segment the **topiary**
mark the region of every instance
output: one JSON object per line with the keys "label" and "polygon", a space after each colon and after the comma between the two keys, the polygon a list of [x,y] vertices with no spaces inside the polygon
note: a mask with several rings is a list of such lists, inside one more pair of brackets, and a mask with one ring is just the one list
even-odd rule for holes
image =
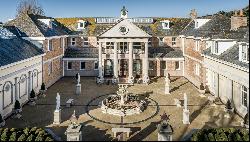
{"label": "topiary", "polygon": [[42,83],[41,88],[41,90],[46,90],[45,85],[45,83]]}
{"label": "topiary", "polygon": [[204,90],[205,88],[202,82],[200,85],[200,90]]}
{"label": "topiary", "polygon": [[33,134],[32,134],[25,140],[28,141],[34,141],[34,137],[35,138]]}
{"label": "topiary", "polygon": [[245,134],[244,136],[243,134],[242,140],[245,141],[249,141],[249,134]]}
{"label": "topiary", "polygon": [[23,133],[27,136],[29,135],[29,128],[25,127],[27,128],[23,129]]}
{"label": "topiary", "polygon": [[227,100],[226,105],[227,110],[228,109],[232,109],[232,108],[230,100]]}
{"label": "topiary", "polygon": [[36,141],[43,141],[43,137],[39,136],[37,136],[35,140]]}
{"label": "topiary", "polygon": [[16,110],[21,108],[21,106],[18,100],[16,100],[14,106],[15,111]]}
{"label": "topiary", "polygon": [[17,136],[16,132],[13,132],[10,137],[9,140],[10,141],[16,141],[17,138],[15,137]]}
{"label": "topiary", "polygon": [[32,89],[30,93],[30,98],[35,98],[36,94],[35,96],[35,91]]}
{"label": "topiary", "polygon": [[1,141],[8,141],[8,132],[7,131],[3,131],[2,135],[1,136]]}
{"label": "topiary", "polygon": [[19,141],[25,141],[26,139],[26,138],[25,134],[23,134],[16,140]]}
{"label": "topiary", "polygon": [[37,129],[37,127],[34,127],[30,129],[30,133],[36,134],[35,133],[35,132]]}
{"label": "topiary", "polygon": [[242,139],[239,133],[235,133],[234,137],[234,141],[242,141]]}

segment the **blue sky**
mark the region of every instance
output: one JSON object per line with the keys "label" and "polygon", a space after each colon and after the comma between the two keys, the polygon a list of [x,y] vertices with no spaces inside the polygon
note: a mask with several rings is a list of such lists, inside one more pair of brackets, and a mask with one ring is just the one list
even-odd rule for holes
{"label": "blue sky", "polygon": [[[129,11],[128,16],[131,17],[188,17],[190,10],[194,8],[198,11],[198,15],[200,16],[208,14],[212,14],[221,10],[228,11],[242,8],[248,5],[249,0],[38,0],[38,2],[43,8],[47,16],[56,17],[96,17],[100,16],[115,17],[120,17],[120,10],[124,4]],[[10,19],[15,17],[16,13],[16,8],[20,0],[0,0],[0,21],[4,22]]]}

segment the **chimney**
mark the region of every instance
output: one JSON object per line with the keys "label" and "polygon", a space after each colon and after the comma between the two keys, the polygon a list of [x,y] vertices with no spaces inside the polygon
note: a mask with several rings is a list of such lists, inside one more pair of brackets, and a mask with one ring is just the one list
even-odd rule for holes
{"label": "chimney", "polygon": [[238,11],[235,11],[235,13],[232,17],[231,15],[231,30],[236,30],[240,27],[245,26],[247,26],[247,17],[245,16],[244,15],[242,10],[240,10],[240,14],[238,16]]}
{"label": "chimney", "polygon": [[195,9],[192,9],[190,13],[190,16],[192,20],[196,19],[197,17],[197,13]]}

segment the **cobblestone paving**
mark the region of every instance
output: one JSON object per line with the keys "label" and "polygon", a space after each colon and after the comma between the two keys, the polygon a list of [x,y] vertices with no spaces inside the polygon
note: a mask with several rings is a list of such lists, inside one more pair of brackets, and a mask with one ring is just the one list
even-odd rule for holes
{"label": "cobblestone paving", "polygon": [[[141,95],[146,94],[153,100],[142,114],[130,116],[125,116],[123,119],[123,123],[131,123],[124,126],[125,127],[130,127],[132,131],[131,136],[124,140],[151,141],[157,141],[157,125],[160,119],[160,115],[165,112],[170,115],[170,123],[174,129],[173,140],[180,140],[194,129],[217,127],[238,126],[240,125],[241,118],[237,115],[232,115],[230,119],[224,117],[223,105],[219,102],[217,102],[217,106],[210,106],[207,97],[200,97],[197,90],[189,81],[182,77],[180,78],[174,77],[171,78],[170,95],[164,95],[164,78],[153,78],[153,82],[149,85],[142,85],[136,84],[128,88],[128,92]],[[103,85],[99,86],[95,84],[95,79],[90,77],[81,77],[82,94],[78,96],[75,95],[76,80],[71,77],[64,77],[47,90],[45,98],[41,97],[37,100],[37,106],[31,106],[27,105],[23,106],[22,119],[7,118],[5,127],[31,127],[35,126],[40,127],[49,127],[59,136],[66,141],[66,137],[64,133],[67,127],[70,122],[69,119],[75,109],[77,117],[79,117],[78,122],[83,124],[83,140],[115,140],[111,131],[112,127],[119,127],[121,126],[114,123],[121,123],[121,118],[119,117],[101,113],[98,101],[94,101],[88,106],[89,102],[97,98],[102,95],[115,93],[119,87],[115,85]],[[178,107],[174,104],[174,99],[179,99],[183,104],[183,93],[186,93],[188,97],[188,108],[190,111],[190,125],[186,125],[182,124],[182,108]],[[61,96],[62,119],[62,123],[58,126],[53,125],[53,115],[56,105],[56,93],[59,92]],[[76,104],[70,108],[66,108],[66,102],[69,98],[73,98]],[[112,123],[104,123],[89,116],[89,114],[100,120],[110,122]],[[86,113],[88,109],[90,113]],[[206,94],[208,97],[210,94]],[[157,103],[153,103],[154,100]]]}

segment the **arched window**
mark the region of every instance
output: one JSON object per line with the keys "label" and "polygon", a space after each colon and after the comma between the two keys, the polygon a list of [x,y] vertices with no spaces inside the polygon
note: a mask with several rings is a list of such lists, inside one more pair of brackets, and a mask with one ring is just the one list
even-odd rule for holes
{"label": "arched window", "polygon": [[9,80],[7,83],[6,81],[3,87],[3,91],[2,89],[3,93],[3,100],[2,98],[3,102],[2,105],[3,103],[3,109],[7,107],[13,103],[13,85]]}
{"label": "arched window", "polygon": [[38,87],[38,70],[36,69],[34,69],[32,75],[32,88],[34,89]]}
{"label": "arched window", "polygon": [[24,73],[20,78],[19,85],[19,98],[23,97],[23,96],[27,95],[27,77]]}

